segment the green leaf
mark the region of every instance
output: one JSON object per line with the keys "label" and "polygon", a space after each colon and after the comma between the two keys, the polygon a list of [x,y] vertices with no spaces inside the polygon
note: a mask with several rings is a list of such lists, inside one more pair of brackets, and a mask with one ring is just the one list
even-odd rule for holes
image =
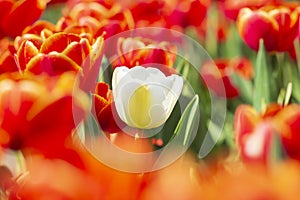
{"label": "green leaf", "polygon": [[282,144],[280,137],[278,134],[272,134],[271,148],[270,153],[268,159],[268,160],[271,166],[272,165],[284,160],[286,156]]}
{"label": "green leaf", "polygon": [[65,6],[65,3],[56,3],[58,4],[51,5],[47,5],[47,7],[42,16],[41,19],[44,20],[51,22],[54,24],[57,22],[60,17],[62,17],[62,11]]}
{"label": "green leaf", "polygon": [[233,82],[238,86],[241,98],[245,101],[245,103],[251,104],[252,103],[253,87],[251,80],[247,80],[244,78],[236,74],[234,74],[232,75],[233,79]]}
{"label": "green leaf", "polygon": [[[243,56],[242,48],[242,41],[236,28],[235,24],[229,24],[229,26],[228,37],[224,43],[224,47],[225,48],[221,49],[221,56],[229,58],[239,57]],[[222,47],[221,44],[220,46]]]}
{"label": "green leaf", "polygon": [[297,65],[299,74],[300,76],[300,43],[299,39],[297,39],[294,41],[294,45],[296,53]]}
{"label": "green leaf", "polygon": [[287,62],[285,66],[285,71],[284,71],[287,81],[291,82],[292,84],[292,96],[299,104],[300,102],[300,75],[298,70],[296,66],[293,65],[289,62]]}
{"label": "green leaf", "polygon": [[269,104],[271,101],[271,91],[270,93],[271,83],[270,79],[271,77],[271,71],[269,66],[268,65],[267,60],[266,49],[265,51],[263,40],[260,40],[260,45],[259,50],[257,56],[255,68],[254,86],[253,101],[253,105],[256,110],[259,111],[262,109],[264,104]]}
{"label": "green leaf", "polygon": [[183,113],[178,123],[174,132],[174,137],[179,134],[182,138],[182,144],[184,147],[188,147],[191,143],[194,138],[198,128],[200,116],[199,105],[199,99],[198,95],[195,95],[194,97],[189,103]]}

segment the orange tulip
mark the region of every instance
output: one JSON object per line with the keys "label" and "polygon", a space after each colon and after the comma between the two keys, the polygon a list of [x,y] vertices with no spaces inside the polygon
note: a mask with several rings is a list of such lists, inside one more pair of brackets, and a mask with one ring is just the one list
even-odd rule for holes
{"label": "orange tulip", "polygon": [[284,5],[272,6],[266,6],[261,8],[257,10],[252,10],[248,8],[245,8],[240,11],[239,16],[237,22],[239,32],[242,38],[249,47],[257,51],[259,47],[259,40],[263,39],[267,51],[272,51],[281,52],[288,51],[293,49],[293,44],[298,34],[299,26],[300,4],[282,4]]}

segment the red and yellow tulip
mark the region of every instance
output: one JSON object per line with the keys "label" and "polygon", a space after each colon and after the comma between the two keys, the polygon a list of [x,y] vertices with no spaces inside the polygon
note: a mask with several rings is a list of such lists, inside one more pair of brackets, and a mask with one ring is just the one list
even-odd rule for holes
{"label": "red and yellow tulip", "polygon": [[274,52],[282,52],[292,50],[294,41],[297,38],[299,30],[299,24],[300,6],[299,2],[294,4],[287,4],[267,6],[261,8],[257,10],[252,10],[248,8],[241,9],[237,22],[239,32],[242,38],[249,47],[257,51],[259,47],[259,41],[260,39],[264,40],[264,44],[267,51]]}
{"label": "red and yellow tulip", "polygon": [[277,104],[270,104],[263,113],[256,112],[251,106],[245,105],[240,105],[236,110],[234,122],[234,128],[236,143],[241,153],[241,157],[245,160],[252,161],[254,160],[267,163],[270,158],[272,146],[275,138],[278,137],[282,144],[287,155],[294,159],[300,160],[300,152],[298,144],[300,140],[299,134],[300,106],[296,104],[293,104],[283,107]]}

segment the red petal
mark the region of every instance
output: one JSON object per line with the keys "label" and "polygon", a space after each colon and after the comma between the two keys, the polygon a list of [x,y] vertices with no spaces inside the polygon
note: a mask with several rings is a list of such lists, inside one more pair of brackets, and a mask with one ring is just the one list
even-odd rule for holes
{"label": "red petal", "polygon": [[126,125],[119,117],[114,107],[114,103],[112,103],[103,108],[101,112],[97,114],[97,117],[99,124],[103,131],[107,132],[108,133],[113,133],[120,132]]}
{"label": "red petal", "polygon": [[14,45],[16,49],[19,49],[21,45],[24,41],[28,41],[32,42],[37,49],[41,49],[40,48],[43,42],[43,39],[40,37],[36,35],[32,34],[26,34],[22,35],[22,37],[17,37],[14,42]]}
{"label": "red petal", "polygon": [[13,37],[20,35],[26,26],[30,25],[40,17],[42,13],[46,6],[47,1],[43,0],[22,0],[16,2],[13,7],[9,14],[6,17],[3,26],[5,33]]}
{"label": "red petal", "polygon": [[13,55],[8,51],[5,52],[1,54],[3,55],[0,55],[0,74],[8,72],[14,72],[18,71],[18,67],[15,61],[15,59]]}
{"label": "red petal", "polygon": [[49,105],[41,110],[36,116],[34,116],[30,123],[30,130],[26,138],[25,137],[25,142],[27,147],[33,147],[39,150],[44,152],[48,152],[55,151],[56,146],[60,146],[65,144],[67,137],[71,135],[72,131],[75,126],[73,115],[73,96],[65,96]]}
{"label": "red petal", "polygon": [[11,0],[4,0],[0,1],[0,6],[1,10],[0,15],[0,40],[4,35],[5,34],[3,33],[2,32],[3,35],[2,37],[1,34],[2,31],[3,32],[5,27],[4,22],[5,19],[8,15],[10,11],[13,6],[13,1]]}
{"label": "red petal", "polygon": [[100,113],[105,107],[109,104],[107,100],[101,96],[97,95],[93,95],[94,105],[96,114]]}
{"label": "red petal", "polygon": [[251,134],[245,136],[244,139],[241,149],[241,155],[243,159],[244,160],[248,162],[256,162],[267,163],[269,157],[272,152],[271,151],[271,147],[273,140],[274,134],[275,134],[273,129],[269,123],[265,122],[259,124]]}
{"label": "red petal", "polygon": [[24,31],[23,34],[31,34],[40,35],[43,30],[46,29],[47,29],[53,32],[56,31],[56,26],[53,24],[47,21],[41,20],[40,20],[36,22],[31,26],[27,27]]}
{"label": "red petal", "polygon": [[300,160],[300,145],[299,147],[300,139],[300,106],[296,104],[291,104],[284,108],[278,113],[274,119],[274,126],[278,127],[277,128],[277,131],[280,133],[282,138],[283,144],[288,155],[295,159]]}
{"label": "red petal", "polygon": [[241,10],[237,23],[238,23],[238,29],[240,34],[242,38],[246,43],[249,47],[255,50],[258,50],[259,46],[259,39],[263,39],[267,51],[271,51],[276,50],[277,47],[276,44],[278,36],[278,23],[265,12],[263,11],[251,11],[250,9],[246,8]]}
{"label": "red petal", "polygon": [[81,66],[86,57],[89,55],[91,47],[87,39],[80,39],[82,40],[78,43],[79,42],[74,42],[70,43],[67,47],[62,53],[69,57],[70,58],[80,66]]}
{"label": "red petal", "polygon": [[41,47],[40,52],[46,54],[54,51],[59,52],[63,52],[68,46],[70,44],[73,42],[80,42],[81,37],[75,34],[65,33],[59,32],[61,33],[58,33],[54,34],[45,40]]}
{"label": "red petal", "polygon": [[106,83],[102,82],[98,82],[96,86],[95,93],[100,96],[107,100],[108,101],[112,99],[109,99],[109,85]]}
{"label": "red petal", "polygon": [[37,48],[32,42],[28,41],[24,41],[19,48],[17,53],[19,65],[21,69],[21,70],[25,70],[27,64],[31,59],[32,58],[38,54],[39,52]]}
{"label": "red petal", "polygon": [[62,54],[56,53],[52,53],[48,55],[43,54],[39,54],[30,60],[30,61],[27,65],[25,72],[31,72],[35,74],[39,74],[46,73],[49,75],[59,75],[67,71],[73,71],[77,72],[80,68],[76,63],[69,58]]}
{"label": "red petal", "polygon": [[243,142],[243,140],[244,136],[254,131],[255,127],[256,127],[258,122],[262,120],[255,110],[251,106],[247,105],[240,105],[236,110],[234,120],[234,130],[236,141],[239,147]]}

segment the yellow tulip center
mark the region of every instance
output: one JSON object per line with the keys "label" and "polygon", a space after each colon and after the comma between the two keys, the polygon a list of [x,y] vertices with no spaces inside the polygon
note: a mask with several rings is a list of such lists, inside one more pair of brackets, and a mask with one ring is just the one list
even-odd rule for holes
{"label": "yellow tulip center", "polygon": [[149,88],[147,86],[143,85],[138,88],[129,99],[129,115],[130,119],[134,126],[138,127],[139,128],[144,128],[151,123],[151,119],[149,115],[150,104],[150,100],[151,101]]}

